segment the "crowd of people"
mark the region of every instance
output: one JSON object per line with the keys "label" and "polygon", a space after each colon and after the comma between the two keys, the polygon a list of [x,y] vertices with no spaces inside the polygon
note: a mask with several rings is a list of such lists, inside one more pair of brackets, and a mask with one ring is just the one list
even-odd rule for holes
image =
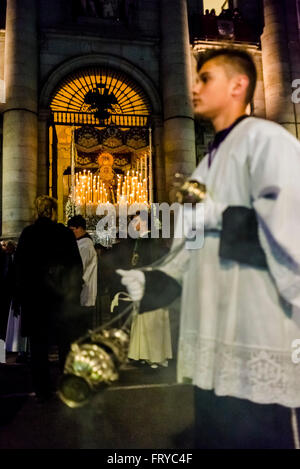
{"label": "crowd of people", "polygon": [[216,13],[215,9],[210,9],[212,10],[206,9],[205,12],[205,16],[216,17],[231,21],[240,20],[242,20],[242,16],[240,11],[237,7],[233,9],[229,8],[228,9],[222,8],[222,9],[219,15],[216,15]]}
{"label": "crowd of people", "polygon": [[259,36],[258,25],[254,25],[245,20],[241,11],[237,8],[232,9],[228,8],[227,9],[223,8],[221,12],[217,14],[215,9],[206,9],[203,15],[195,14],[191,15],[189,22],[189,27],[191,40],[200,39],[214,39],[221,38],[234,39],[238,41],[256,42]]}
{"label": "crowd of people", "polygon": [[[96,244],[96,250],[93,241],[86,229],[86,219],[81,215],[75,215],[69,219],[66,226],[57,222],[57,200],[48,196],[41,196],[36,199],[37,218],[35,222],[23,230],[17,244],[13,241],[2,241],[0,254],[1,268],[1,292],[0,336],[6,352],[18,352],[16,362],[30,362],[34,390],[38,399],[43,402],[52,397],[54,390],[50,377],[49,360],[49,352],[57,347],[60,371],[63,372],[66,358],[72,342],[82,336],[108,318],[110,311],[101,311],[98,315],[99,298],[106,290],[110,302],[104,307],[108,310],[115,295],[124,289],[115,270],[119,268],[127,268],[134,265],[141,266],[151,263],[166,252],[161,246],[157,248],[157,241],[147,237],[146,225],[138,213],[134,218],[134,224],[138,237],[134,239],[117,240],[113,248],[106,248]],[[129,356],[134,363],[146,363],[154,368],[162,364],[167,367],[167,360],[172,358],[172,353],[168,310],[165,309],[162,327],[156,327],[156,320],[151,322],[152,316],[149,312],[147,326],[143,328],[144,319],[135,318],[132,327]],[[2,361],[6,360],[2,350]]]}
{"label": "crowd of people", "polygon": [[[7,351],[23,351],[24,346],[18,345],[17,343],[20,339],[19,335],[12,337],[12,331],[15,325],[17,330],[18,329],[15,321],[19,322],[19,306],[15,298],[14,291],[14,256],[16,248],[16,243],[12,240],[8,240],[0,242],[0,276],[1,277],[0,284],[1,291],[0,300],[0,348],[1,346],[0,355],[0,362],[5,362],[5,355],[4,344]],[[8,333],[8,339],[6,337]]]}

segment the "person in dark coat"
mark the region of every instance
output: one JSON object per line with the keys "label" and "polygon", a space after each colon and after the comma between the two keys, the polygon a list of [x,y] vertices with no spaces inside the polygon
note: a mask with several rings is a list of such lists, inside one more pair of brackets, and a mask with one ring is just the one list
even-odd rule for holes
{"label": "person in dark coat", "polygon": [[17,290],[21,308],[21,335],[29,337],[30,344],[33,385],[37,396],[43,399],[51,396],[51,388],[48,357],[49,344],[56,342],[58,346],[60,369],[63,370],[65,359],[69,350],[70,344],[75,338],[72,333],[72,324],[76,319],[76,313],[79,307],[83,273],[82,262],[75,237],[72,231],[57,222],[57,201],[51,197],[41,196],[36,199],[37,219],[32,225],[26,227],[21,234],[15,256]]}
{"label": "person in dark coat", "polygon": [[5,340],[6,322],[7,321],[5,303],[5,296],[4,281],[5,277],[6,257],[5,252],[1,243],[0,244],[0,305],[1,309],[0,318],[0,339],[1,339]]}
{"label": "person in dark coat", "polygon": [[7,325],[10,307],[13,295],[14,285],[15,277],[14,279],[14,274],[13,257],[14,253],[12,248],[13,244],[12,241],[6,242],[2,241],[0,249],[0,339],[5,341]]}

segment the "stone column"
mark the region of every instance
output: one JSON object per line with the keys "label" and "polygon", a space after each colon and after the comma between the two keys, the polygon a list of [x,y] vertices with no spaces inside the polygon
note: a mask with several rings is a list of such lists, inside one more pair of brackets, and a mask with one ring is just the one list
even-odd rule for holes
{"label": "stone column", "polygon": [[[263,70],[265,90],[266,110],[266,118],[276,121],[286,127],[290,132],[299,137],[299,129],[297,125],[297,111],[296,107],[292,101],[292,85],[293,77],[298,78],[300,73],[299,48],[299,38],[296,32],[297,28],[295,24],[296,18],[295,0],[290,1],[280,0],[264,0],[264,12],[265,24],[263,33],[261,37]],[[291,7],[294,11],[294,17],[289,12]]]}
{"label": "stone column", "polygon": [[251,52],[253,59],[254,59],[257,71],[257,81],[256,88],[253,101],[254,107],[254,112],[255,116],[262,118],[266,118],[266,110],[265,105],[266,107],[265,90],[263,72],[263,67],[262,62],[261,51],[249,50],[248,48],[248,52]]}
{"label": "stone column", "polygon": [[191,64],[186,0],[161,0],[161,74],[163,89],[164,127],[164,152],[166,183],[167,192],[172,200],[170,191],[175,173],[179,172],[185,175],[190,175],[196,165],[195,144],[195,136],[192,103],[191,98]]}
{"label": "stone column", "polygon": [[7,0],[5,43],[5,70],[6,100],[3,127],[3,213],[2,236],[7,237],[18,236],[24,226],[32,222],[34,214],[34,200],[36,196],[37,184],[37,66],[38,60],[37,37],[37,13],[35,0]]}
{"label": "stone column", "polygon": [[49,129],[48,120],[50,116],[50,112],[47,110],[45,111],[40,111],[38,118],[38,159],[37,172],[38,176],[37,187],[37,194],[40,195],[48,194],[49,186]]}

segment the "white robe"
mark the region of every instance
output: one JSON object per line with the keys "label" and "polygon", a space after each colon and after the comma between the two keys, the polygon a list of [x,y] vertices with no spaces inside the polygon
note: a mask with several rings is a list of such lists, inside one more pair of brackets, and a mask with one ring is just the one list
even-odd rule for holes
{"label": "white robe", "polygon": [[14,310],[11,304],[10,308],[7,326],[5,345],[6,347],[6,352],[26,352],[27,346],[27,337],[21,337],[21,315],[15,316],[14,314]]}
{"label": "white robe", "polygon": [[[234,205],[255,208],[258,217],[260,241],[267,257],[269,269],[257,268],[220,258],[218,252],[220,239],[221,215],[216,223],[215,231],[206,232],[204,247],[196,251],[183,249],[170,263],[160,269],[183,282],[178,365],[178,381],[188,378],[201,389],[214,390],[216,394],[247,399],[257,403],[276,403],[290,407],[300,407],[300,365],[292,362],[292,341],[300,337],[300,281],[300,143],[282,127],[275,123],[256,118],[248,117],[236,126],[218,148],[210,168],[208,168],[208,155],[203,159],[191,177],[204,183],[213,202],[221,207]],[[272,193],[274,198],[266,198],[265,195]]]}
{"label": "white robe", "polygon": [[82,306],[94,306],[96,301],[97,291],[97,254],[92,241],[90,238],[85,237],[77,240],[78,246],[82,261],[83,267],[83,278],[84,284],[82,288],[80,300]]}
{"label": "white robe", "polygon": [[172,351],[170,327],[169,312],[167,308],[161,308],[159,309],[135,315],[132,322],[129,347],[128,358],[136,360],[147,360],[152,363],[161,363],[172,358]]}

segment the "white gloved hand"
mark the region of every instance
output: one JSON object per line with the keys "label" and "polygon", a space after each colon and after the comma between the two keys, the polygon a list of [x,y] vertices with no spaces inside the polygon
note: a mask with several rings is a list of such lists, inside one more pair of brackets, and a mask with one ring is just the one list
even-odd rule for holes
{"label": "white gloved hand", "polygon": [[143,272],[139,270],[125,270],[119,269],[115,271],[122,276],[121,283],[126,286],[128,292],[133,301],[140,301],[144,294],[145,288],[145,284],[146,280]]}

